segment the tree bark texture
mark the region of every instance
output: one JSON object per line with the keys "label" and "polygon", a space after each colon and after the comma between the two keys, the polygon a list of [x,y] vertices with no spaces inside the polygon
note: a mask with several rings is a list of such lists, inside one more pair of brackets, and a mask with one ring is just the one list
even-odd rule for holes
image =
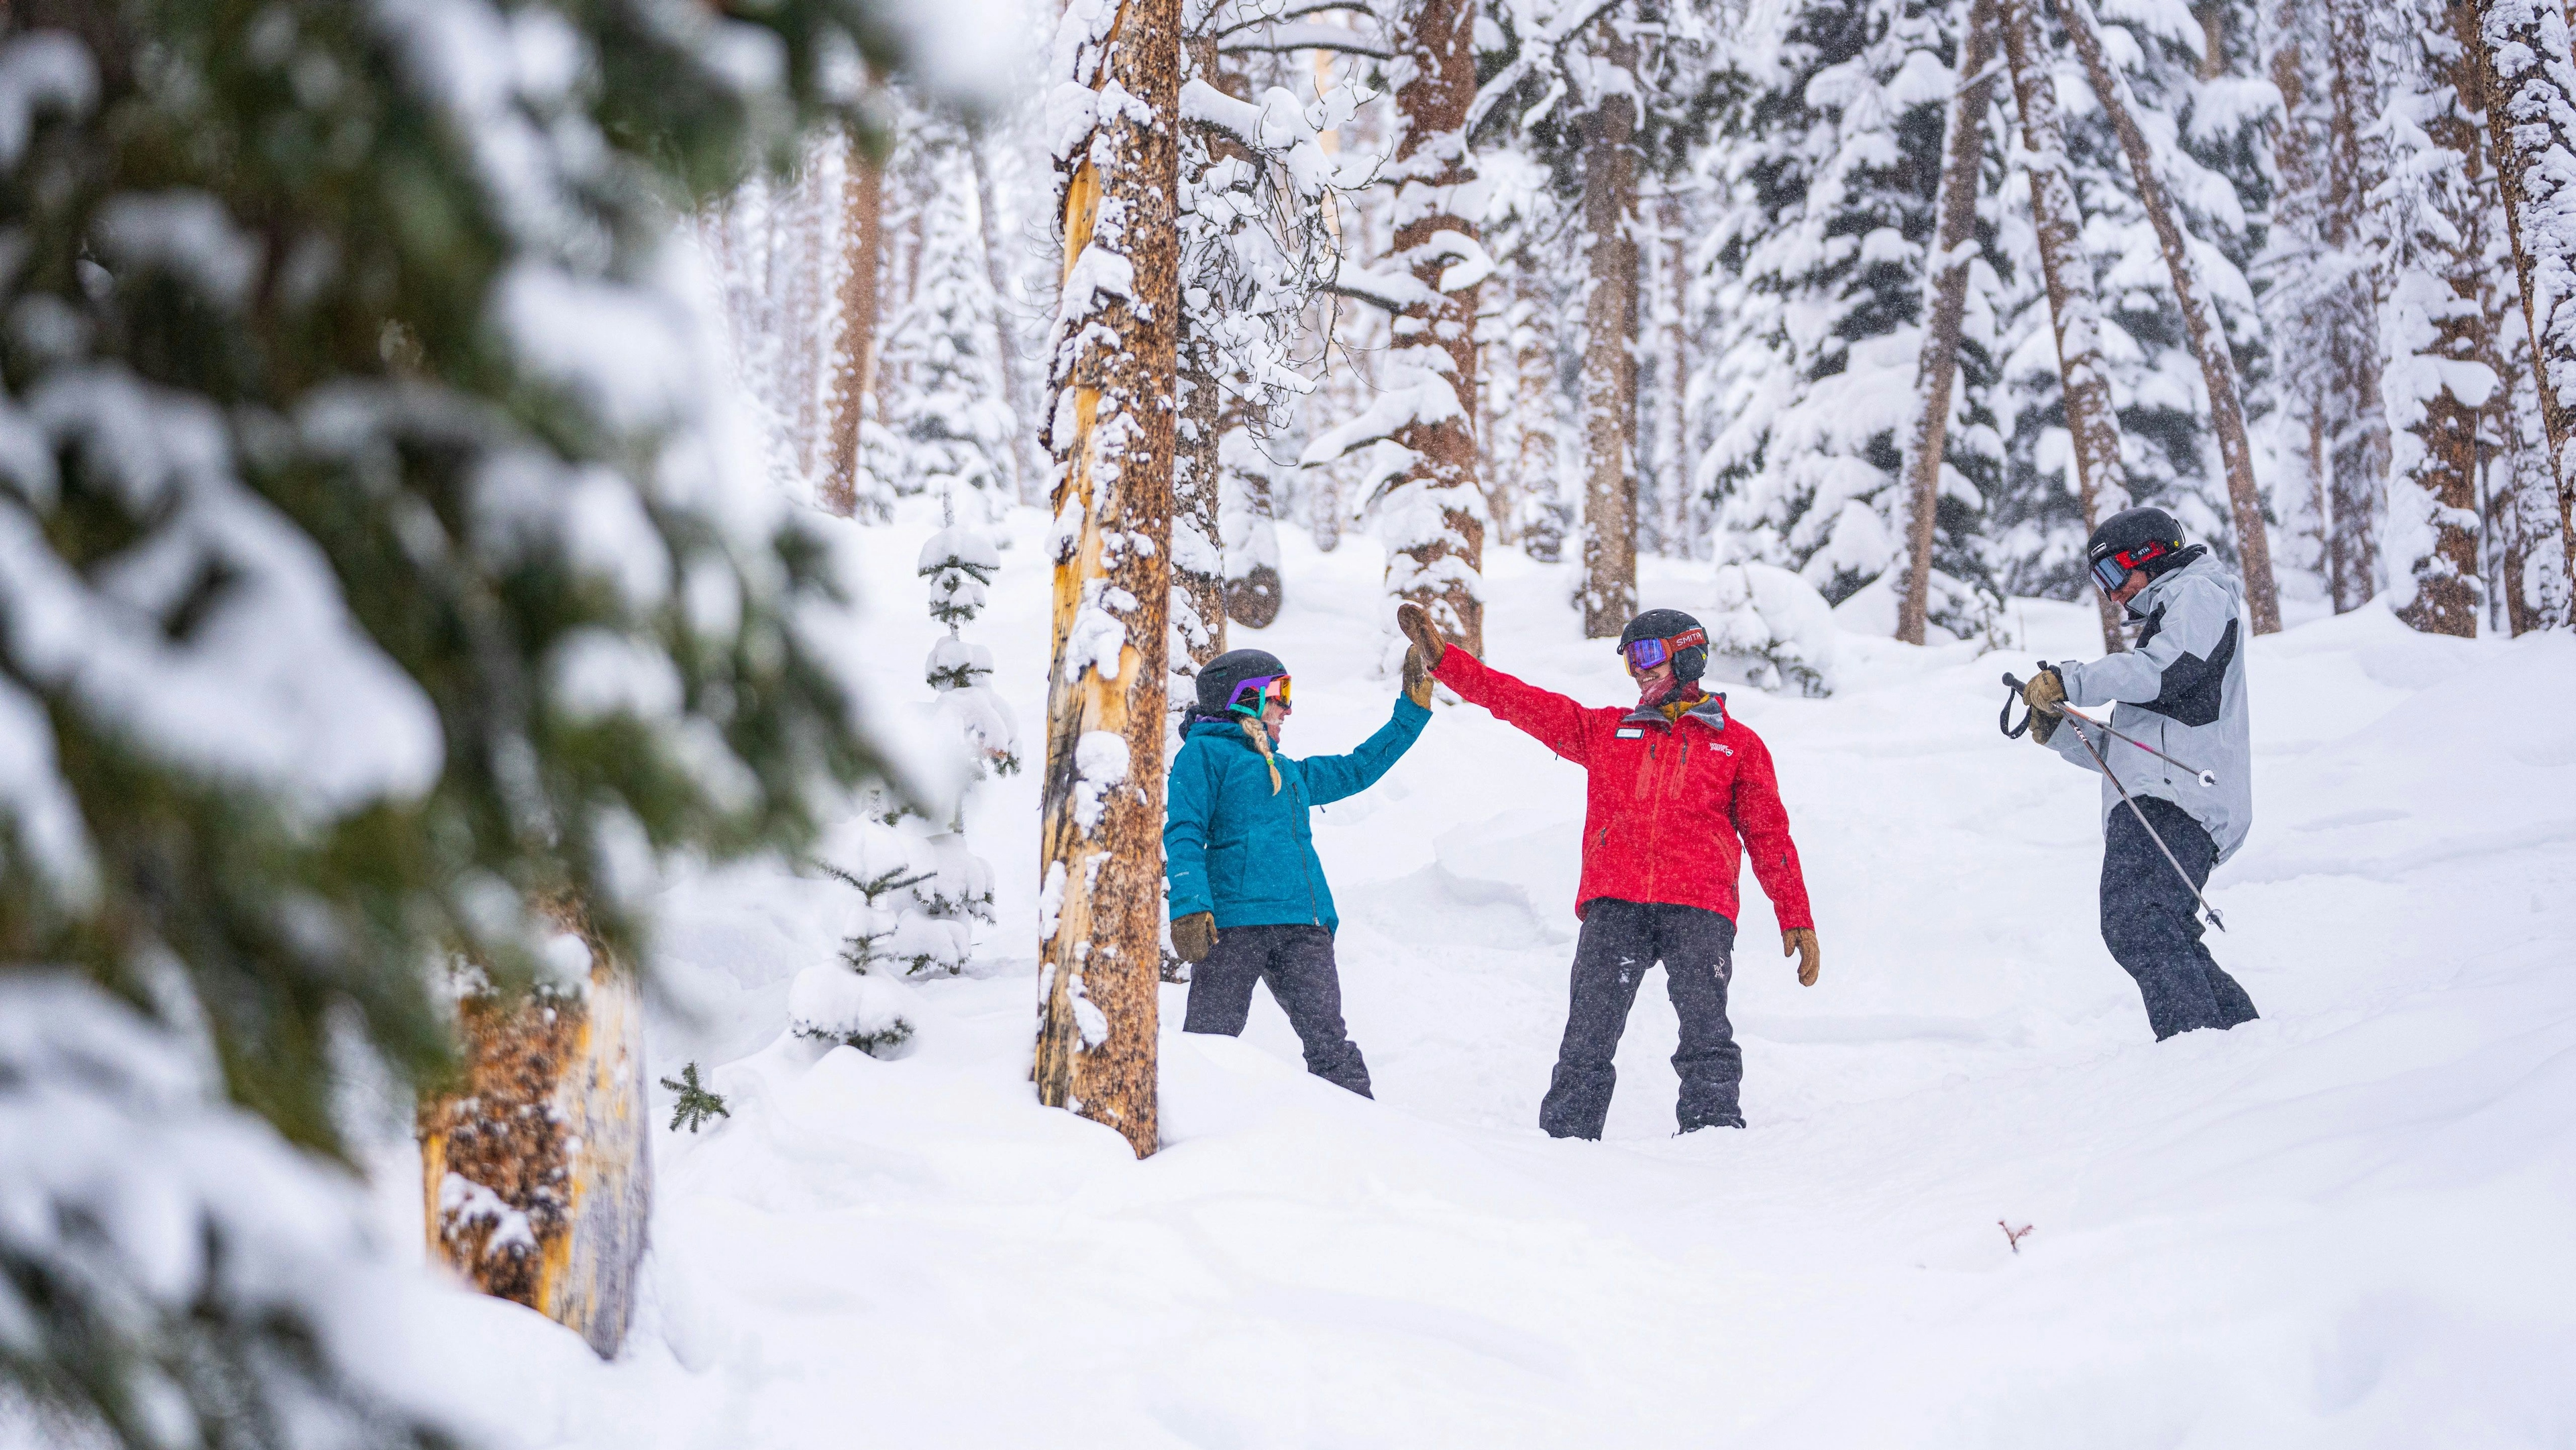
{"label": "tree bark texture", "polygon": [[1241,516],[1224,524],[1222,541],[1225,551],[1224,609],[1227,619],[1250,628],[1266,628],[1275,621],[1284,602],[1284,581],[1277,562],[1276,521],[1269,462],[1253,429],[1253,402],[1239,396],[1225,399],[1220,406],[1218,459],[1221,517],[1230,493]]}
{"label": "tree bark texture", "polygon": [[[1178,653],[1169,662],[1174,681],[1194,680],[1198,669],[1226,649],[1226,585],[1220,514],[1220,415],[1223,359],[1204,322],[1185,302],[1179,315],[1176,351],[1180,398],[1173,480],[1170,624],[1172,648]],[[1193,128],[1181,145],[1184,205],[1196,194],[1207,166],[1241,149],[1212,135],[1213,128]],[[1184,43],[1192,73],[1239,99],[1244,89],[1241,78],[1221,74],[1213,32],[1189,37]],[[1191,251],[1184,248],[1180,265],[1193,266]]]}
{"label": "tree bark texture", "polygon": [[[2129,506],[2119,427],[2099,346],[2103,327],[2091,266],[2081,245],[2082,218],[2068,168],[2064,121],[2050,74],[2037,43],[2031,0],[1997,0],[1998,20],[2015,91],[2032,194],[2032,210],[2061,374],[2062,394],[2085,529],[2089,535],[2106,514]],[[2120,606],[2093,590],[2106,654],[2125,650]]]}
{"label": "tree bark texture", "polygon": [[[1051,443],[1056,456],[1053,635],[1041,825],[1041,1015],[1034,1069],[1040,1100],[1113,1127],[1142,1158],[1158,1148],[1156,1045],[1162,897],[1163,751],[1179,285],[1177,259],[1179,0],[1122,0],[1101,29],[1059,39],[1076,81],[1102,95],[1092,133],[1064,157],[1061,202],[1066,263],[1055,339]],[[1068,29],[1099,22],[1069,14]]]}
{"label": "tree bark texture", "polygon": [[2108,60],[2090,0],[2066,0],[2062,8],[2069,37],[2121,143],[2144,210],[2159,240],[2189,339],[2209,393],[2212,423],[2226,475],[2233,523],[2253,633],[2278,633],[2281,622],[2261,497],[2254,476],[2234,358],[2223,329],[2201,285],[2197,264],[2169,201],[2162,167],[2137,123],[2130,87]]}
{"label": "tree bark texture", "polygon": [[1940,479],[1958,360],[1968,285],[1975,253],[1975,221],[1985,145],[1985,124],[1995,77],[1991,74],[2000,24],[1996,0],[1967,0],[1954,92],[1948,114],[1943,167],[1936,187],[1936,225],[1924,313],[1924,340],[1916,385],[1917,413],[1910,440],[1904,495],[1902,578],[1896,632],[1899,642],[1924,644]]}
{"label": "tree bark texture", "polygon": [[1458,194],[1477,179],[1463,127],[1477,92],[1474,0],[1420,0],[1397,44],[1406,76],[1394,95],[1402,129],[1389,175],[1397,188],[1393,245],[1431,300],[1407,308],[1392,320],[1393,343],[1445,378],[1456,393],[1456,408],[1439,417],[1419,417],[1393,437],[1416,458],[1403,485],[1423,488],[1438,511],[1438,528],[1417,528],[1388,564],[1391,593],[1429,609],[1449,637],[1480,657],[1484,653],[1481,568],[1487,505],[1478,479],[1476,326],[1482,279],[1458,285],[1452,271],[1464,260],[1451,237],[1480,248],[1477,223],[1460,214]]}
{"label": "tree bark texture", "polygon": [[2479,54],[2500,182],[2530,338],[2540,409],[2556,485],[2561,543],[2568,580],[2576,586],[2576,162],[2576,59],[2571,59],[2569,21],[2563,6],[2541,0],[2477,0]]}
{"label": "tree bark texture", "polygon": [[[828,511],[846,518],[855,512],[858,495],[857,474],[866,402],[873,394],[882,240],[882,169],[853,136],[848,139],[842,201],[845,259],[839,291],[840,331],[833,354],[831,434],[821,490],[821,502]],[[976,163],[980,183],[982,163],[979,155]]]}
{"label": "tree bark texture", "polygon": [[[1637,612],[1635,551],[1637,496],[1634,449],[1637,412],[1636,342],[1638,305],[1637,192],[1633,138],[1637,118],[1633,96],[1624,91],[1599,96],[1585,127],[1583,209],[1588,248],[1588,285],[1585,310],[1586,341],[1582,378],[1582,433],[1586,470],[1583,613],[1586,638],[1616,638]],[[1634,72],[1636,42],[1613,27],[1602,42],[1602,61],[1611,69]]]}
{"label": "tree bark texture", "polygon": [[429,1251],[482,1292],[530,1307],[578,1333],[604,1359],[617,1354],[631,1317],[650,1215],[651,1173],[641,999],[634,975],[612,959],[573,908],[552,911],[563,930],[585,940],[593,964],[586,992],[541,989],[514,1000],[487,991],[464,999],[459,1010],[465,1071],[452,1090],[422,1099],[417,1115]]}
{"label": "tree bark texture", "polygon": [[1659,300],[1656,332],[1658,392],[1655,429],[1659,534],[1667,551],[1687,557],[1693,537],[1689,497],[1691,470],[1687,456],[1688,367],[1686,325],[1688,306],[1687,238],[1680,199],[1668,190],[1659,198],[1657,219]]}

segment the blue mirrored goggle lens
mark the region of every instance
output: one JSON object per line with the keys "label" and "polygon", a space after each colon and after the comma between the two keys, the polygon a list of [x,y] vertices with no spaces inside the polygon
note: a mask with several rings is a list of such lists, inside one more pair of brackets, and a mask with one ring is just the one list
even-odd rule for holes
{"label": "blue mirrored goggle lens", "polygon": [[2091,572],[2099,588],[2107,593],[2116,591],[2126,579],[2128,569],[2117,558],[2108,557],[2092,562]]}
{"label": "blue mirrored goggle lens", "polygon": [[1638,669],[1650,669],[1665,662],[1669,653],[1666,641],[1662,639],[1642,639],[1625,646],[1626,658],[1632,667]]}

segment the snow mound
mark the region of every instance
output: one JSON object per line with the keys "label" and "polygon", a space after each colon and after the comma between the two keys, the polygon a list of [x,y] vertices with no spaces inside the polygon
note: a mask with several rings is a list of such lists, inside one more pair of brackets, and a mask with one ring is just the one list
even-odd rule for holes
{"label": "snow mound", "polygon": [[1768,691],[1790,690],[1812,699],[1831,694],[1836,625],[1833,608],[1814,587],[1792,571],[1756,562],[1725,565],[1717,570],[1712,597],[1715,613],[1708,623],[1712,660],[1729,663],[1747,683]]}

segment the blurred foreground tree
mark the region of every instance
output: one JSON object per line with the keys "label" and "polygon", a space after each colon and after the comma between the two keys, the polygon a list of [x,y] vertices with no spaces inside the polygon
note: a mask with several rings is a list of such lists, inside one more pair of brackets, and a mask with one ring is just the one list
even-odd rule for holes
{"label": "blurred foreground tree", "polygon": [[0,1400],[135,1446],[433,1443],[433,1414],[383,1393],[386,1307],[345,1174],[334,1099],[349,1070],[420,1082],[450,1066],[452,1033],[436,987],[459,956],[505,987],[527,979],[552,934],[535,902],[578,899],[597,945],[634,961],[634,897],[670,852],[723,856],[801,843],[835,790],[878,772],[849,689],[810,642],[840,619],[819,538],[730,470],[706,411],[705,346],[669,240],[674,210],[790,156],[810,127],[864,124],[865,79],[932,52],[877,0],[393,0],[208,5],[201,0],[18,0],[0,10],[0,852]]}

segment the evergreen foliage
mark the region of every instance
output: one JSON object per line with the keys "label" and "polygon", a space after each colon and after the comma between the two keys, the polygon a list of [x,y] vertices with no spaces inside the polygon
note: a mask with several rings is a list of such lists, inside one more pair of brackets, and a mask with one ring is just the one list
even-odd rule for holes
{"label": "evergreen foliage", "polygon": [[661,1086],[677,1094],[670,1130],[675,1132],[684,1127],[694,1135],[705,1123],[715,1116],[731,1117],[725,1098],[701,1084],[698,1063],[691,1061],[685,1065],[677,1080],[667,1077],[660,1080]]}
{"label": "evergreen foliage", "polygon": [[[0,809],[0,957],[11,980],[57,969],[0,1056],[1,1301],[20,1305],[0,1366],[22,1393],[128,1444],[287,1444],[376,1444],[433,1442],[435,1429],[383,1407],[349,1367],[329,1295],[363,1257],[332,1179],[201,1100],[217,1092],[293,1143],[335,1152],[332,1055],[353,1046],[416,1082],[447,1061],[448,1031],[429,985],[453,951],[524,981],[547,930],[526,903],[570,890],[612,950],[634,957],[633,892],[666,852],[722,856],[806,838],[829,792],[877,769],[847,688],[802,641],[837,605],[816,538],[728,477],[709,436],[691,312],[667,280],[672,208],[792,156],[807,123],[856,116],[858,63],[896,65],[898,30],[867,0],[791,0],[763,7],[445,0],[211,6],[194,0],[17,0],[0,23],[0,209],[11,221],[0,311]],[[250,1241],[222,1183],[186,1167],[222,1138],[305,1198]],[[31,1150],[86,1114],[174,1148],[120,1178]],[[121,1192],[156,1194],[204,1251],[175,1276],[115,1236]],[[154,1053],[211,1059],[219,1085],[152,1067]],[[145,1006],[166,1028],[122,1023],[107,997]]]}

